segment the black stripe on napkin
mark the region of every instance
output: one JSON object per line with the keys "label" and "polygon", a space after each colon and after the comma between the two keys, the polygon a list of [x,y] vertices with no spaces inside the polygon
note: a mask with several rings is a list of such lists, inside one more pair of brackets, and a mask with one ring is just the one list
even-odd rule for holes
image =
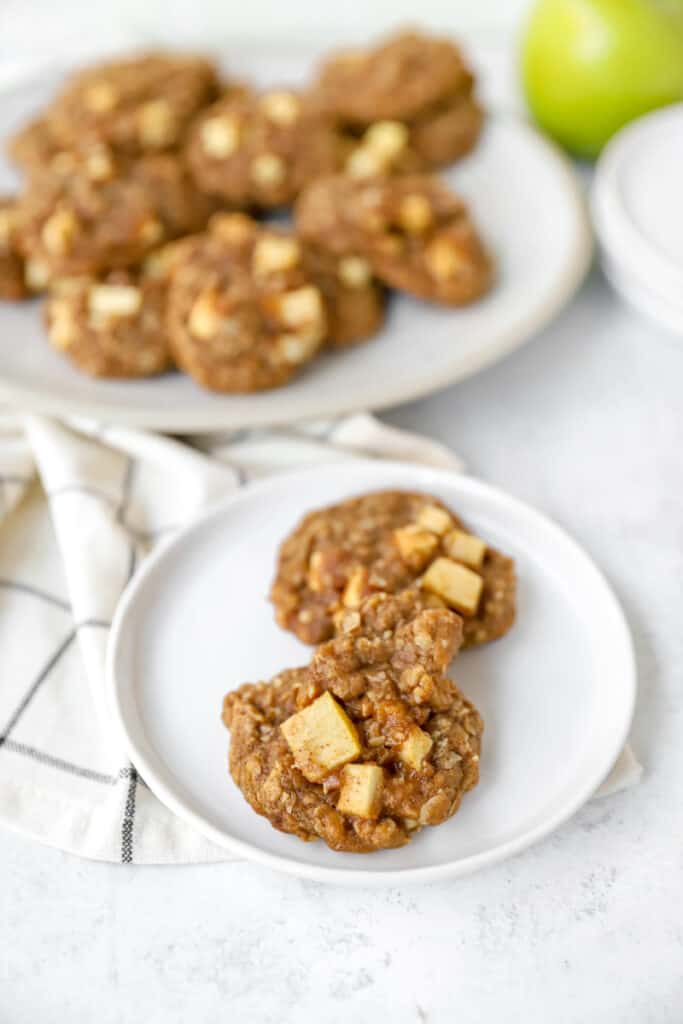
{"label": "black stripe on napkin", "polygon": [[9,589],[27,594],[42,600],[71,613],[71,607],[68,602],[44,591],[32,585],[11,580],[5,579],[0,579],[0,588]]}
{"label": "black stripe on napkin", "polygon": [[121,835],[121,863],[133,863],[134,837],[134,823],[136,804],[136,795],[138,775],[134,766],[130,765],[129,782],[122,822]]}
{"label": "black stripe on napkin", "polygon": [[5,739],[3,745],[4,750],[24,756],[39,763],[94,782],[107,785],[116,785],[119,777],[95,771],[47,753],[27,744],[17,742],[11,739]]}

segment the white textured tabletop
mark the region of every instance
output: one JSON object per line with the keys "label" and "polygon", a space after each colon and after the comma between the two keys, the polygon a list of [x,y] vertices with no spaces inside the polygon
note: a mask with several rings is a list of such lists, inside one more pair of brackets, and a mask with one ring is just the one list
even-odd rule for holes
{"label": "white textured tabletop", "polygon": [[0,837],[0,1021],[4,1024],[130,1024],[209,1024],[225,1016],[242,1024],[371,1021],[379,1014],[397,1024],[426,1021],[468,1024],[524,1020],[526,1024],[674,1024],[683,1018],[683,742],[683,402],[683,348],[621,307],[596,272],[563,317],[525,350],[476,379],[389,415],[393,423],[430,433],[465,453],[472,471],[532,503],[562,522],[588,549],[615,585],[635,634],[640,677],[632,743],[646,770],[640,787],[590,804],[548,840],[507,863],[461,881],[399,891],[336,889],[295,880],[241,863],[187,868],[132,868],[86,863],[4,833]]}
{"label": "white textured tabletop", "polygon": [[[639,695],[631,741],[646,770],[640,787],[590,804],[549,839],[515,859],[469,878],[423,888],[377,891],[326,888],[239,863],[176,869],[112,866],[83,862],[3,832],[0,836],[0,1024],[212,1024],[220,1018],[245,1024],[330,1024],[374,1021],[485,1024],[513,1021],[528,1024],[676,1024],[683,1019],[683,626],[683,347],[619,305],[596,270],[568,311],[543,335],[508,361],[452,390],[388,414],[389,421],[442,439],[464,455],[472,472],[529,501],[567,527],[603,567],[622,600],[637,642]],[[24,34],[25,5],[9,3]],[[58,10],[40,3],[44,18]]]}

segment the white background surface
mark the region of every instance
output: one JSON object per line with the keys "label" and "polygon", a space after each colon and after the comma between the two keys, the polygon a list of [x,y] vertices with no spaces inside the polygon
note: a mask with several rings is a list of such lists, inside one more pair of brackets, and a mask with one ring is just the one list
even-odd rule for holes
{"label": "white background surface", "polygon": [[[596,271],[570,309],[535,342],[503,364],[452,390],[387,415],[390,422],[429,433],[464,453],[472,471],[554,516],[584,544],[611,579],[626,608],[637,644],[641,688],[631,740],[647,771],[639,788],[589,805],[553,837],[512,861],[461,881],[420,888],[371,892],[305,883],[241,864],[175,869],[124,868],[82,862],[2,832],[0,838],[0,1020],[4,1024],[212,1024],[219,1019],[248,1024],[335,1024],[389,1020],[394,1024],[501,1024],[678,1024],[683,1018],[683,633],[683,347],[618,304]],[[111,5],[5,2],[0,7],[0,57],[54,49],[55,40],[116,21],[151,24],[165,11],[168,24],[187,25],[198,4],[145,3],[135,14],[133,1]],[[342,4],[333,16],[362,25],[390,9],[398,19],[408,3]],[[263,0],[238,13],[255,26],[272,21]],[[517,3],[488,2],[468,5],[487,15],[504,10],[506,20]],[[271,8],[273,19],[301,18],[302,3]],[[234,6],[213,1],[205,7],[231,18]],[[438,3],[433,10],[455,10],[455,4]]]}

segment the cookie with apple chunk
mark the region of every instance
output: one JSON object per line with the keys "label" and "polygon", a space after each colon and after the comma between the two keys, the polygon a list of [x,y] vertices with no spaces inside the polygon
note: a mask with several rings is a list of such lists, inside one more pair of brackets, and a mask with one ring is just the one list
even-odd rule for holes
{"label": "cookie with apple chunk", "polygon": [[308,644],[319,643],[334,635],[347,610],[355,610],[368,595],[382,591],[396,594],[419,583],[424,604],[451,608],[464,618],[464,646],[480,645],[503,636],[512,627],[515,616],[516,577],[513,561],[467,530],[461,520],[437,498],[427,494],[401,491],[371,492],[307,514],[282,543],[270,596],[278,623]]}
{"label": "cookie with apple chunk", "polygon": [[488,291],[493,281],[493,261],[464,202],[434,176],[413,174],[391,179],[378,178],[355,179],[342,175],[317,180],[299,197],[295,210],[296,227],[304,242],[337,254],[359,256],[367,260],[377,278],[388,285],[426,300],[449,306],[461,306],[476,300]]}
{"label": "cookie with apple chunk", "polygon": [[340,635],[317,650],[309,667],[284,671],[269,682],[245,685],[225,696],[222,719],[231,733],[229,763],[232,777],[254,810],[268,819],[275,828],[309,841],[320,837],[335,851],[365,853],[405,845],[422,827],[439,825],[456,813],[464,794],[476,785],[483,723],[478,712],[444,673],[462,638],[461,619],[446,609],[423,609],[417,591],[407,591],[395,597],[377,593],[346,615]]}
{"label": "cookie with apple chunk", "polygon": [[459,48],[452,40],[413,31],[403,31],[382,41],[377,46],[334,54],[322,65],[314,88],[321,107],[338,118],[356,144],[351,150],[345,169],[350,175],[360,177],[407,172],[443,166],[461,157],[476,144],[483,121],[483,111],[474,94],[474,77]]}

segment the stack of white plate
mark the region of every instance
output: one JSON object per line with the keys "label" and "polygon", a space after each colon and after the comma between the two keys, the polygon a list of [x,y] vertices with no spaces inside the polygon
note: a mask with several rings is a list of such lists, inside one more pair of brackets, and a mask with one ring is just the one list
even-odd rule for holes
{"label": "stack of white plate", "polygon": [[683,104],[676,104],[641,118],[627,126],[608,144],[598,163],[592,194],[593,219],[600,244],[605,273],[615,288],[628,303],[683,338]]}

